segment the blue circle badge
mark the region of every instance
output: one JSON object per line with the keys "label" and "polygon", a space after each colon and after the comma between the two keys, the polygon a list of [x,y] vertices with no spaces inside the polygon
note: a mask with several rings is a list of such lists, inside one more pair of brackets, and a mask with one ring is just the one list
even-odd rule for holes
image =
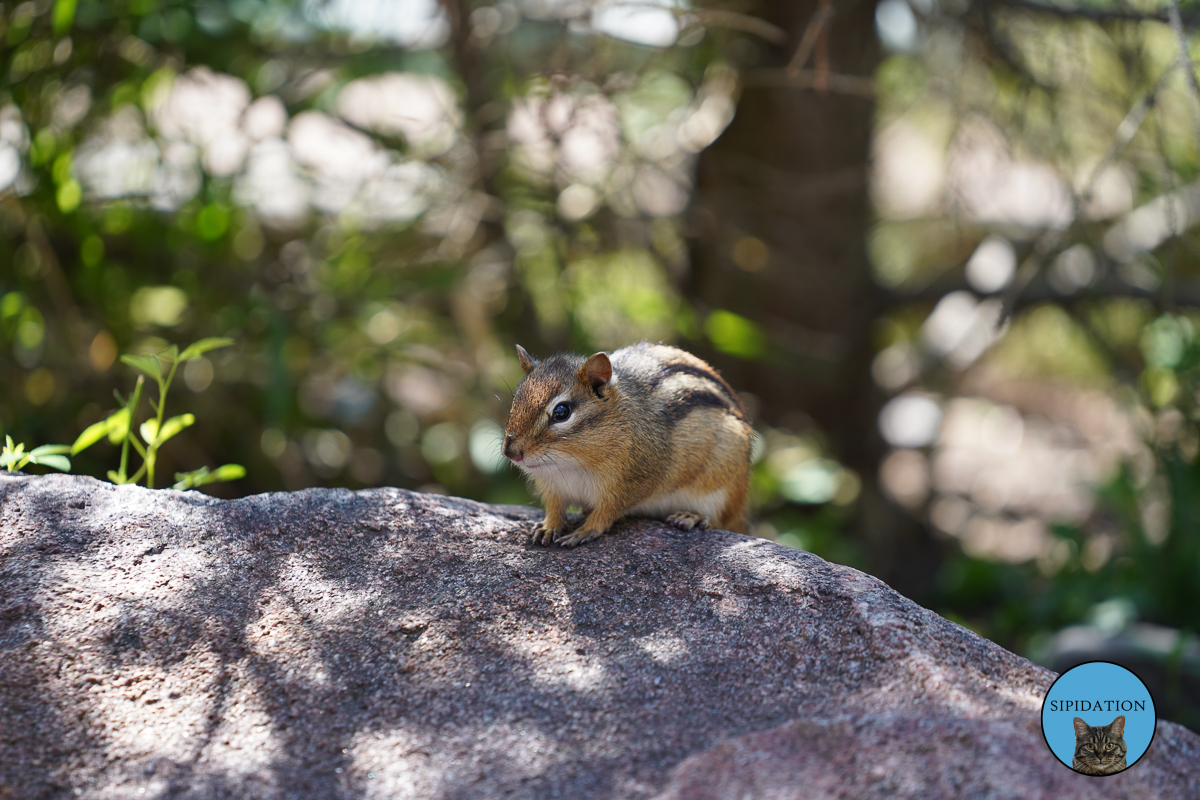
{"label": "blue circle badge", "polygon": [[1048,747],[1063,764],[1082,774],[1101,776],[1116,774],[1134,765],[1150,746],[1155,733],[1157,717],[1153,701],[1144,683],[1128,669],[1109,662],[1088,662],[1077,666],[1060,675],[1047,692],[1042,708],[1042,730]]}

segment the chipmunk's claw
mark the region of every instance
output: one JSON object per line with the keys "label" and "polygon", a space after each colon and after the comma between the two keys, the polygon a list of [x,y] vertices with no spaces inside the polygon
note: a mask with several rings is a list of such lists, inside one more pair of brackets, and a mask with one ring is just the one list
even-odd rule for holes
{"label": "chipmunk's claw", "polygon": [[558,540],[558,544],[563,547],[570,548],[592,541],[603,535],[603,531],[593,530],[581,530],[573,533]]}
{"label": "chipmunk's claw", "polygon": [[689,531],[695,529],[703,530],[708,528],[710,523],[707,517],[693,512],[678,512],[671,515],[665,520],[667,524],[671,525],[684,531]]}
{"label": "chipmunk's claw", "polygon": [[560,528],[550,527],[544,520],[533,527],[531,539],[532,543],[538,545],[548,546],[557,540],[562,532]]}

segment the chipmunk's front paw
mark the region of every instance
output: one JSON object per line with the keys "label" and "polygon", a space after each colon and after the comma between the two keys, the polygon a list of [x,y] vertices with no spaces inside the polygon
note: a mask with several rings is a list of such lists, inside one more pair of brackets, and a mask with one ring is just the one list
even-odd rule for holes
{"label": "chipmunk's front paw", "polygon": [[532,531],[532,543],[541,545],[548,546],[557,540],[562,532],[561,528],[551,526],[544,520],[534,527]]}
{"label": "chipmunk's front paw", "polygon": [[695,529],[703,530],[709,528],[709,521],[707,517],[693,512],[678,512],[669,516],[666,520],[667,523],[682,530],[687,531]]}
{"label": "chipmunk's front paw", "polygon": [[594,540],[603,535],[603,531],[595,530],[579,530],[558,540],[558,544],[563,547],[571,548]]}

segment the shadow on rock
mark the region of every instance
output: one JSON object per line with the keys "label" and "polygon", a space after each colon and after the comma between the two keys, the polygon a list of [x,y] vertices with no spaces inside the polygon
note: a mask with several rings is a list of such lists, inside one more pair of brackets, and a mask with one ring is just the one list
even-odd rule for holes
{"label": "shadow on rock", "polygon": [[[769,797],[804,789],[805,797],[1085,796],[1094,787],[1054,761],[1037,728],[1038,711],[1052,674],[920,608],[868,576],[774,544],[720,531],[682,533],[648,521],[627,521],[597,544],[573,550],[530,546],[525,532],[540,512],[396,490],[315,490],[219,502],[198,494],[113,487],[85,477],[0,477],[0,706],[0,797],[343,798],[634,797]],[[1200,792],[1200,737],[1165,722],[1145,762],[1112,781],[1113,796],[1184,796]],[[998,748],[1033,768],[964,769]]]}

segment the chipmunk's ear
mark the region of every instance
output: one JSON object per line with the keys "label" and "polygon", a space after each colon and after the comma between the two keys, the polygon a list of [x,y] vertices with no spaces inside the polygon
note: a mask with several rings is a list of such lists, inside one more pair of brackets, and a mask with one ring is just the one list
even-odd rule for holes
{"label": "chipmunk's ear", "polygon": [[601,352],[593,355],[588,359],[581,371],[580,377],[588,382],[597,396],[602,396],[602,389],[615,384],[615,379],[610,360],[606,353]]}
{"label": "chipmunk's ear", "polygon": [[527,375],[533,370],[537,363],[522,346],[516,345],[517,354],[522,368]]}

